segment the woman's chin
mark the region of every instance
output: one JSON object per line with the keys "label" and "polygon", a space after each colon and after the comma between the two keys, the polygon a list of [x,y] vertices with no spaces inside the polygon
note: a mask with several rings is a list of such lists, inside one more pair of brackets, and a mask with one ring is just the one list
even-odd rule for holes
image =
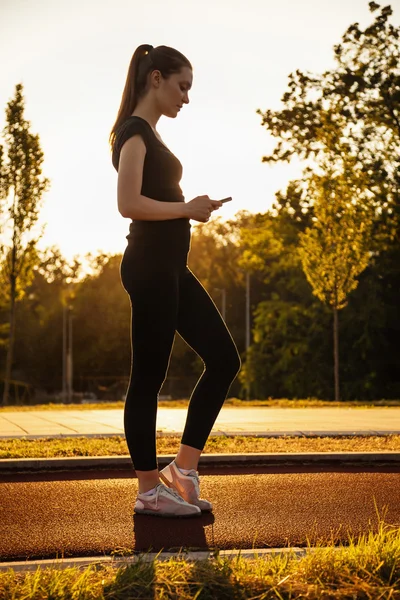
{"label": "woman's chin", "polygon": [[171,108],[168,112],[162,113],[166,116],[172,118],[176,118],[180,111],[180,109],[178,106],[174,108]]}

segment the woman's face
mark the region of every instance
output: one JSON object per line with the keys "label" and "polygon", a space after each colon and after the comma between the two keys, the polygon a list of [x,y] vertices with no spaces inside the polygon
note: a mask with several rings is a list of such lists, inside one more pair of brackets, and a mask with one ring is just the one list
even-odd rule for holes
{"label": "woman's face", "polygon": [[192,85],[193,77],[192,70],[188,67],[183,67],[179,73],[175,73],[171,75],[166,79],[162,78],[160,73],[160,81],[161,85],[158,89],[158,98],[161,112],[165,115],[171,117],[176,117],[183,105],[189,103],[189,91]]}

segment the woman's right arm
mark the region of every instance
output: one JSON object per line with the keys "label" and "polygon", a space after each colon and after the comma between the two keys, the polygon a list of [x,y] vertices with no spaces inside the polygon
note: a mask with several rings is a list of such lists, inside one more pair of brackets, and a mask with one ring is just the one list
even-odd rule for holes
{"label": "woman's right arm", "polygon": [[118,202],[118,210],[123,217],[135,220],[166,220],[180,218],[190,218],[187,211],[187,204],[184,202],[166,202],[155,200],[141,194],[144,161],[146,152],[146,146],[141,135],[134,135],[127,140],[123,145],[120,154],[118,170],[117,196]]}

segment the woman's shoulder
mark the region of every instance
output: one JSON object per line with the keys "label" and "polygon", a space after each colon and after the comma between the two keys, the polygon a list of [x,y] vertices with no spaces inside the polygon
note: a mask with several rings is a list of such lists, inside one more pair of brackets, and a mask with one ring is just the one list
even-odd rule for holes
{"label": "woman's shoulder", "polygon": [[140,118],[136,116],[130,116],[124,120],[118,128],[116,132],[116,138],[122,139],[126,136],[134,135],[138,133],[147,138],[148,130],[148,125],[145,120]]}
{"label": "woman's shoulder", "polygon": [[120,124],[115,133],[115,138],[113,150],[113,160],[114,168],[119,162],[119,155],[124,144],[129,138],[137,134],[142,136],[147,149],[150,141],[148,129],[144,120],[135,116],[131,116],[126,119]]}

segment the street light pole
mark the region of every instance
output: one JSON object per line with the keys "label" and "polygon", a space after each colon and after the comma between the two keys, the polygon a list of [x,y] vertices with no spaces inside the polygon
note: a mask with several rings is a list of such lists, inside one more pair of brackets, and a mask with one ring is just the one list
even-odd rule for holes
{"label": "street light pole", "polygon": [[247,351],[250,345],[250,274],[248,271],[246,274],[246,351]]}
{"label": "street light pole", "polygon": [[72,306],[69,306],[68,319],[68,328],[69,332],[68,339],[69,342],[67,352],[67,381],[68,399],[68,403],[72,403],[73,395],[73,371],[72,338]]}
{"label": "street light pole", "polygon": [[[249,360],[248,350],[250,346],[250,273],[246,271],[246,360]],[[250,398],[250,383],[248,369],[247,372],[246,399],[249,400]]]}
{"label": "street light pole", "polygon": [[224,321],[226,321],[226,288],[222,289],[222,314]]}
{"label": "street light pole", "polygon": [[66,399],[66,389],[67,367],[67,308],[65,303],[63,303],[63,327],[62,350],[62,402],[65,403]]}
{"label": "street light pole", "polygon": [[224,321],[226,321],[226,289],[224,288],[222,289],[218,288],[214,288],[215,291],[220,292],[221,292],[222,296],[222,300],[221,313]]}

